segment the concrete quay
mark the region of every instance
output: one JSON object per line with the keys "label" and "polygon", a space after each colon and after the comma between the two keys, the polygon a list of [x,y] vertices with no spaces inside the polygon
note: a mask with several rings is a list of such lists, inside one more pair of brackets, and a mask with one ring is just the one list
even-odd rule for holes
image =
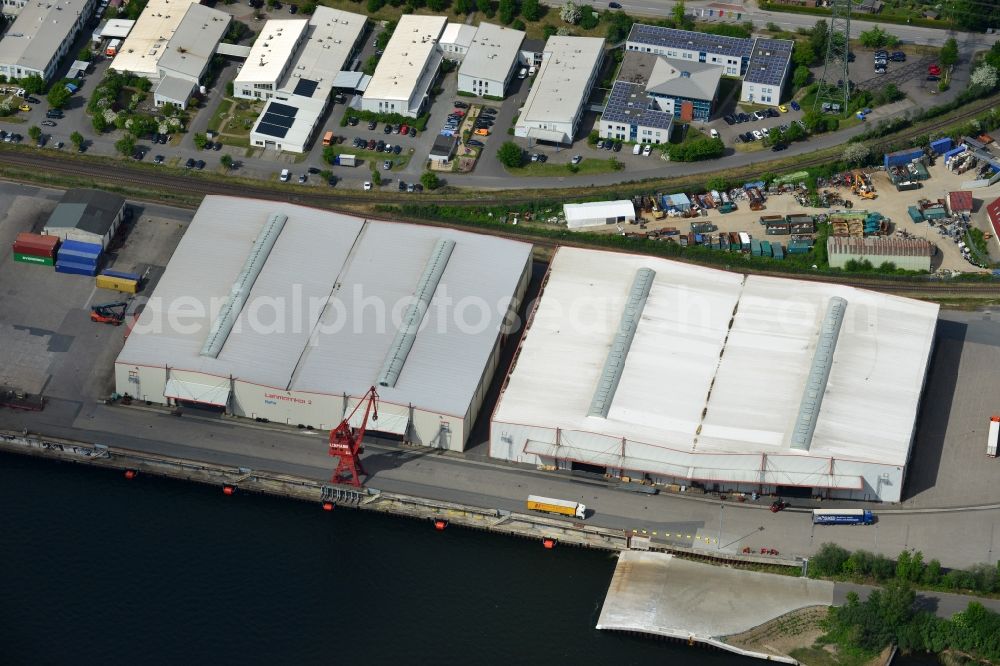
{"label": "concrete quay", "polygon": [[746,656],[792,664],[800,663],[790,657],[742,649],[726,642],[724,637],[742,633],[796,610],[811,607],[833,605],[835,583],[719,567],[684,560],[665,553],[626,551],[621,553],[596,628],[601,629],[677,639],[711,646]]}

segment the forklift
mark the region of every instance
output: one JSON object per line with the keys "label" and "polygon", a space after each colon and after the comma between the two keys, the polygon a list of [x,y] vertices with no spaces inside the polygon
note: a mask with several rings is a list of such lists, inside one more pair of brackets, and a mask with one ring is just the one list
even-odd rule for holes
{"label": "forklift", "polygon": [[128,302],[116,302],[91,306],[91,312],[90,317],[92,322],[107,324],[118,326],[122,324],[125,318]]}

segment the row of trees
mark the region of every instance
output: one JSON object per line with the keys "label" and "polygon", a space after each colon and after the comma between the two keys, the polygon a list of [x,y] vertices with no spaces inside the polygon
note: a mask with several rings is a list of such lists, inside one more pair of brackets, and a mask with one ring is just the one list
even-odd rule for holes
{"label": "row of trees", "polygon": [[826,634],[819,641],[837,645],[848,654],[861,652],[865,656],[873,656],[893,643],[905,652],[915,651],[940,652],[949,649],[957,650],[993,661],[1000,659],[1000,615],[975,602],[969,604],[965,611],[956,614],[950,619],[942,619],[927,611],[915,611],[915,593],[909,583],[897,580],[890,583],[882,590],[874,590],[863,603],[855,592],[849,593],[846,605],[831,608],[825,623]]}
{"label": "row of trees", "polygon": [[842,578],[859,582],[885,582],[893,580],[916,584],[929,588],[972,591],[985,594],[1000,593],[1000,562],[993,565],[979,564],[964,570],[955,569],[945,570],[937,559],[925,563],[922,552],[905,550],[894,560],[863,550],[849,551],[834,543],[825,543],[810,560],[809,567],[811,577]]}

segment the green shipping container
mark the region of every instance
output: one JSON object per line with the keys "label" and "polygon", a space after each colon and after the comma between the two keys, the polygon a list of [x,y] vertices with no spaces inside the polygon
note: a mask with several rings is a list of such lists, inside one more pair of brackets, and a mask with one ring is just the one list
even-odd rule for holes
{"label": "green shipping container", "polygon": [[49,266],[54,266],[54,259],[51,257],[43,257],[17,253],[13,253],[14,260],[19,262],[37,264]]}

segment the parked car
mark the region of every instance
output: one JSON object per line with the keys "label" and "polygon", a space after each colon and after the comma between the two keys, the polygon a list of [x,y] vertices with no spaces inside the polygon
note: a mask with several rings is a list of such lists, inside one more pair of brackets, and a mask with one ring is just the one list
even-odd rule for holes
{"label": "parked car", "polygon": [[767,113],[762,110],[756,110],[758,111],[754,111],[752,115],[755,120],[761,120],[767,117]]}
{"label": "parked car", "polygon": [[202,170],[206,165],[205,161],[198,159],[195,163],[195,168],[199,170]]}
{"label": "parked car", "polygon": [[398,155],[400,154],[402,149],[400,145],[398,144],[397,144],[392,147],[392,150],[393,154]]}
{"label": "parked car", "polygon": [[162,155],[156,155],[153,160],[154,165],[155,164],[162,164],[164,161],[164,156]]}
{"label": "parked car", "polygon": [[409,130],[408,126],[404,124],[399,129],[398,133],[402,135],[407,135]]}
{"label": "parked car", "polygon": [[652,150],[652,144],[646,144],[644,148],[642,153],[644,157],[648,157],[651,154]]}
{"label": "parked car", "polygon": [[290,14],[296,14],[298,10],[298,6],[294,4],[290,4],[288,10]]}
{"label": "parked car", "polygon": [[320,169],[316,167],[308,167],[308,173],[313,175],[317,175],[321,173]]}
{"label": "parked car", "polygon": [[479,129],[475,129],[474,134],[480,136],[488,136],[490,133],[489,129],[485,128],[477,128]]}
{"label": "parked car", "polygon": [[369,181],[365,181],[363,185],[364,192],[365,191],[370,191],[372,188],[372,183]]}
{"label": "parked car", "polygon": [[192,158],[188,158],[186,162],[185,163],[185,168],[193,168],[195,164],[195,160]]}
{"label": "parked car", "polygon": [[620,3],[612,1],[608,3],[609,10],[610,9],[622,9],[622,5]]}
{"label": "parked car", "polygon": [[29,112],[32,110],[30,106],[26,103],[22,103],[19,107],[19,110],[23,112]]}
{"label": "parked car", "polygon": [[375,130],[377,127],[377,121],[373,120],[369,122],[368,127],[369,130]]}
{"label": "parked car", "polygon": [[382,165],[384,170],[391,170],[392,168],[392,164],[393,164],[391,160],[385,160]]}
{"label": "parked car", "polygon": [[495,108],[491,107],[483,107],[480,113],[494,115],[498,112]]}
{"label": "parked car", "polygon": [[378,141],[375,148],[376,152],[381,152],[383,151],[385,146],[385,142],[381,140],[379,141]]}
{"label": "parked car", "polygon": [[766,116],[773,118],[781,117],[780,116],[780,114],[778,110],[772,107],[766,110]]}
{"label": "parked car", "polygon": [[374,151],[376,147],[377,143],[375,139],[369,139],[366,146],[367,150]]}
{"label": "parked car", "polygon": [[576,156],[573,156],[570,163],[574,165],[578,165],[582,160],[582,156],[578,155],[574,155]]}
{"label": "parked car", "polygon": [[39,104],[40,100],[39,99],[32,96],[25,96],[25,101],[31,104]]}
{"label": "parked car", "polygon": [[610,152],[613,148],[614,142],[610,139],[605,141],[604,149]]}
{"label": "parked car", "polygon": [[398,190],[401,192],[405,192],[407,189],[407,185],[404,181],[400,180],[399,179],[398,186]]}
{"label": "parked car", "polygon": [[409,136],[412,137],[416,137],[417,135],[417,131],[415,127],[410,127],[409,130]]}
{"label": "parked car", "polygon": [[760,130],[753,130],[752,133],[754,137],[755,140],[762,140],[764,135],[763,134]]}
{"label": "parked car", "polygon": [[727,125],[731,125],[735,124],[735,117],[731,114],[724,116],[723,119],[727,124]]}
{"label": "parked car", "polygon": [[53,127],[57,125],[58,124],[51,120],[45,120],[40,123],[43,126]]}
{"label": "parked car", "polygon": [[222,143],[218,141],[215,141],[213,145],[213,150],[216,151],[220,151],[222,147]]}
{"label": "parked car", "polygon": [[901,51],[896,51],[889,55],[889,59],[894,62],[906,62],[906,54]]}
{"label": "parked car", "polygon": [[788,146],[782,143],[778,143],[774,145],[771,147],[772,152],[777,152],[785,150]]}
{"label": "parked car", "polygon": [[720,134],[719,133],[716,129],[712,128],[710,130],[710,137],[714,139],[716,139],[720,138]]}
{"label": "parked car", "polygon": [[453,105],[455,107],[461,109],[465,109],[469,108],[469,104],[465,102],[461,101],[455,101]]}
{"label": "parked car", "polygon": [[483,142],[475,139],[470,139],[466,142],[468,146],[477,147],[484,147],[485,145]]}
{"label": "parked car", "polygon": [[788,108],[787,106],[782,104],[783,105],[779,105],[778,110],[782,113],[786,113],[788,112]]}
{"label": "parked car", "polygon": [[383,130],[384,134],[392,134],[393,132],[393,127],[392,125],[387,123],[384,128]]}
{"label": "parked car", "polygon": [[288,182],[290,178],[291,174],[288,169],[282,169],[280,173],[279,180],[282,182]]}
{"label": "parked car", "polygon": [[793,100],[790,103],[790,105],[791,109],[795,111],[799,111],[801,108],[797,101]]}
{"label": "parked car", "polygon": [[359,120],[357,117],[351,116],[348,121],[349,125],[352,126],[356,126],[359,124]]}
{"label": "parked car", "polygon": [[618,141],[617,140],[614,144],[613,149],[614,152],[620,152],[620,151],[622,147],[622,142]]}

